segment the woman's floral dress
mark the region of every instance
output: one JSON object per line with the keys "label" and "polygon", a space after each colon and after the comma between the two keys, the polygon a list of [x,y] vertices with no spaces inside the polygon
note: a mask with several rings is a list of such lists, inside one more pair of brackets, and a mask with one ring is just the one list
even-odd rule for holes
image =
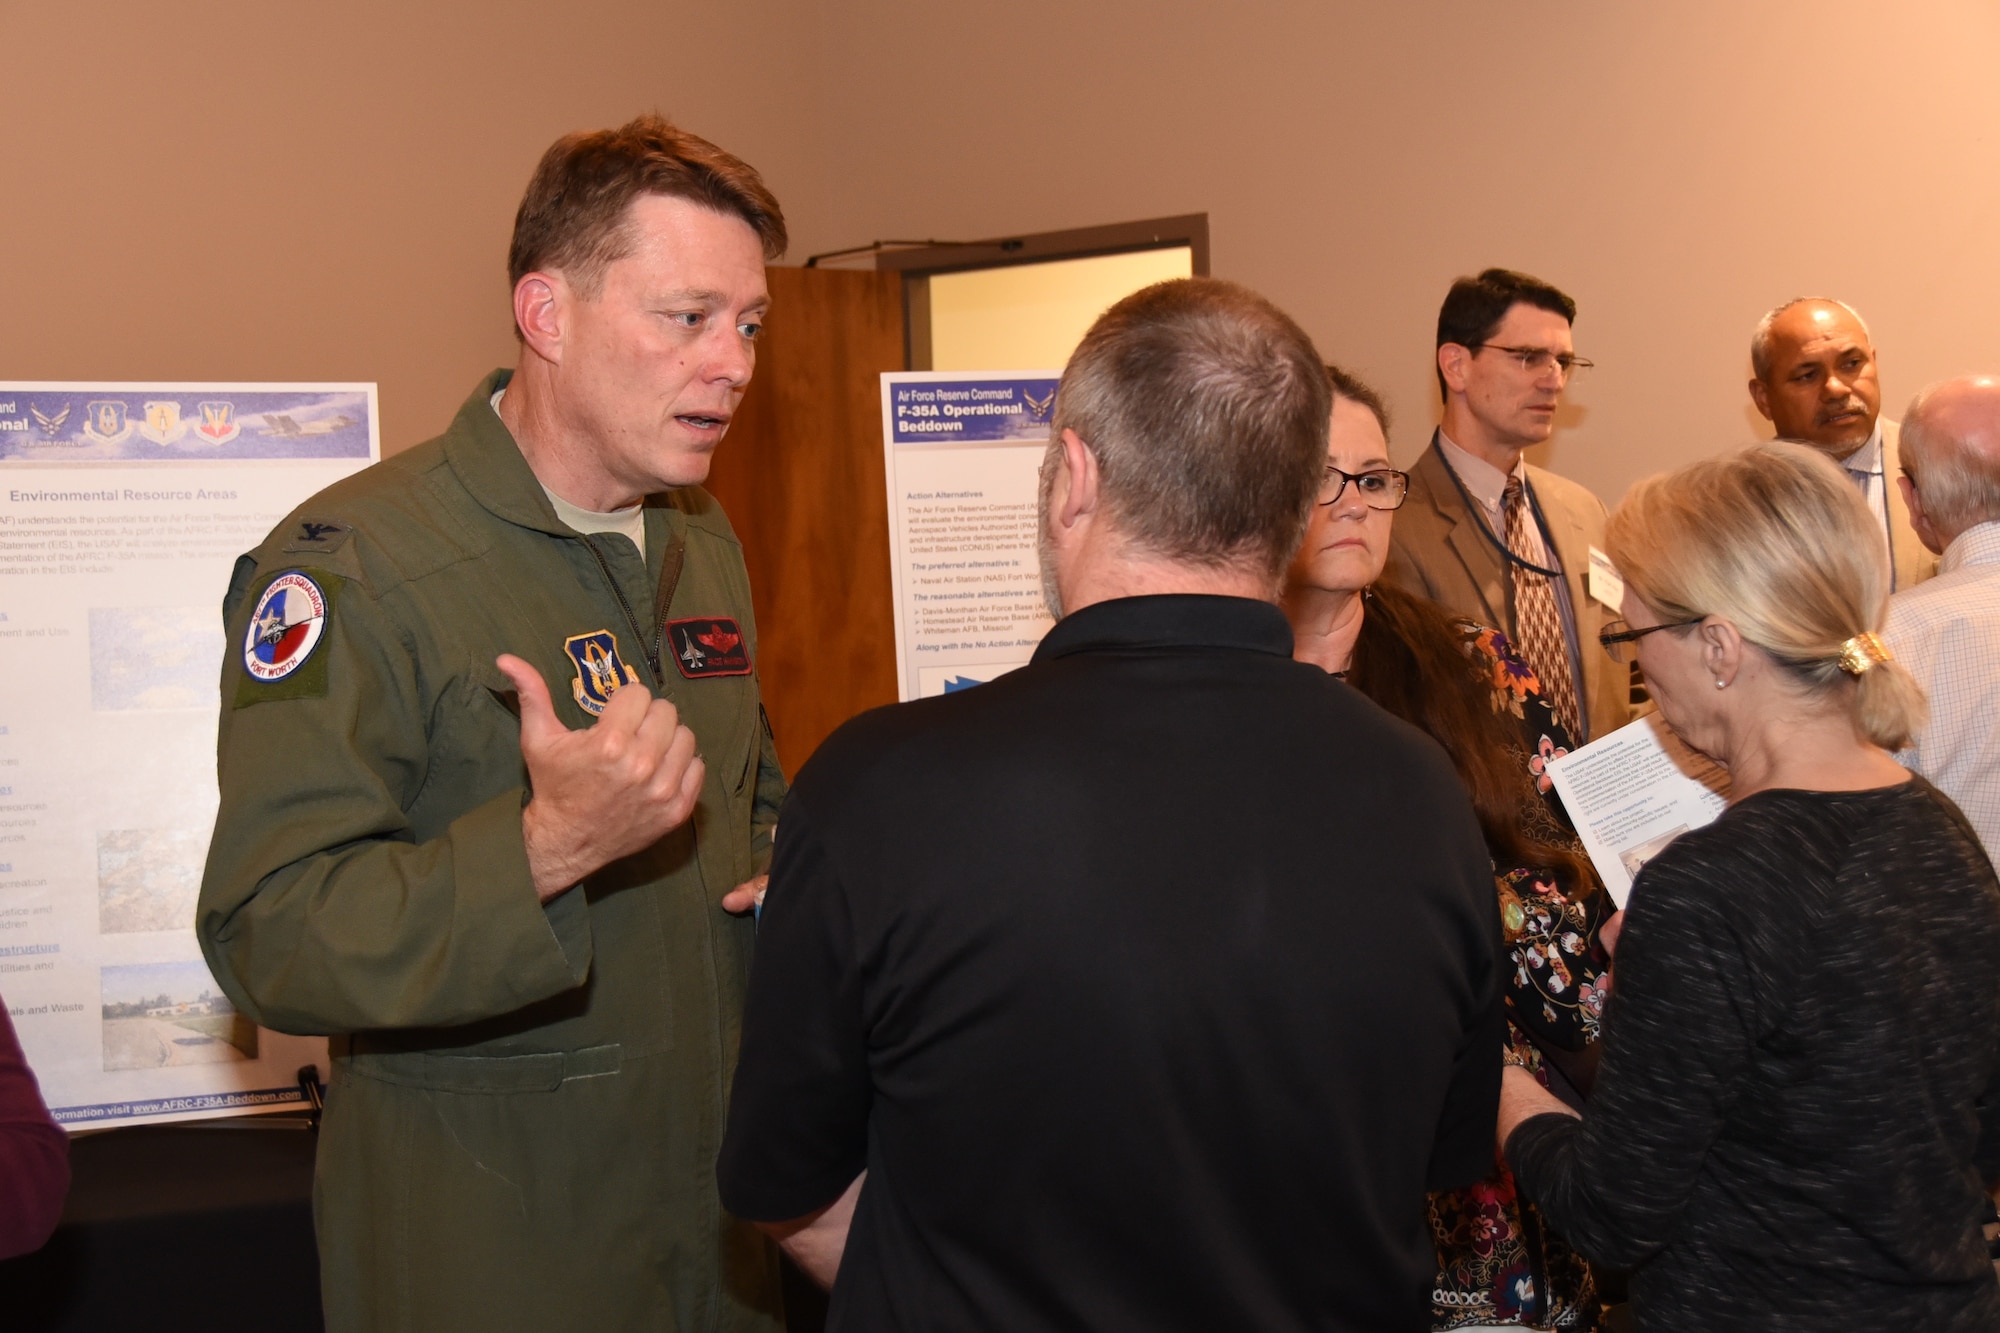
{"label": "woman's floral dress", "polygon": [[[1612,908],[1603,892],[1541,867],[1496,867],[1496,882],[1512,977],[1507,981],[1508,1062],[1527,1066],[1544,1083],[1575,1094],[1574,1081],[1588,1082],[1609,984],[1609,962],[1598,941],[1598,931]],[[1496,1158],[1495,1174],[1471,1187],[1431,1196],[1430,1216],[1439,1268],[1433,1294],[1433,1328],[1450,1329],[1474,1325],[1520,1325],[1539,1329],[1596,1330],[1600,1304],[1588,1265],[1517,1195],[1511,1174]],[[1525,761],[1546,803],[1548,825],[1535,831],[1552,841],[1574,840],[1545,768],[1568,749],[1571,742],[1545,702],[1536,676],[1499,630],[1464,625],[1468,655],[1490,668],[1494,708],[1519,721],[1527,754]]]}

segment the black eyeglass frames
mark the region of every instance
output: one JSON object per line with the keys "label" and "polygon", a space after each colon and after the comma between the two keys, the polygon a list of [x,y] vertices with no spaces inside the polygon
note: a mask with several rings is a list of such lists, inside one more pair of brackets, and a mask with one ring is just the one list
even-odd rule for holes
{"label": "black eyeglass frames", "polygon": [[1330,465],[1325,469],[1317,500],[1320,505],[1332,505],[1344,494],[1349,483],[1353,484],[1367,507],[1378,510],[1393,511],[1402,505],[1408,493],[1409,477],[1406,472],[1393,469],[1374,469],[1358,474],[1351,474]]}
{"label": "black eyeglass frames", "polygon": [[1608,622],[1597,638],[1613,661],[1622,664],[1630,664],[1636,660],[1637,640],[1661,630],[1682,628],[1700,623],[1702,618],[1698,618],[1634,629],[1622,618]]}

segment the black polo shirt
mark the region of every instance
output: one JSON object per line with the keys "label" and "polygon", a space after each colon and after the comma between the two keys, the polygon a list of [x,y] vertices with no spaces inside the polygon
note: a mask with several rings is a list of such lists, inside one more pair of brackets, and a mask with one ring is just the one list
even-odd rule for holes
{"label": "black polo shirt", "polygon": [[1091,605],[1057,624],[1027,667],[972,690],[873,711],[843,726],[803,769],[787,800],[762,924],[720,1173],[725,1206],[750,1220],[781,1221],[817,1211],[868,1170],[835,1292],[831,1328],[846,1330],[1426,1329],[1434,1264],[1424,1192],[1480,1179],[1492,1169],[1500,1042],[1497,911],[1489,860],[1467,798],[1439,747],[1314,666],[1292,661],[1290,627],[1271,604],[1216,596],[1151,596]]}

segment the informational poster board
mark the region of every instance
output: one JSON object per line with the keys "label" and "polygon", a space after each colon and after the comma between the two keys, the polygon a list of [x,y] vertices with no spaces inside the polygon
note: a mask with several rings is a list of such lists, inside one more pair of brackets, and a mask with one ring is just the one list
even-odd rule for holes
{"label": "informational poster board", "polygon": [[1049,417],[1059,376],[1057,371],[903,372],[882,375],[882,387],[899,695],[903,701],[969,688],[1025,664],[1052,623],[1042,592],[1038,555],[1038,471],[1049,442]]}
{"label": "informational poster board", "polygon": [[[196,899],[217,802],[215,755],[219,676],[224,654],[258,648],[225,642],[220,608],[234,562],[308,495],[380,457],[375,385],[0,383],[0,991],[56,1119],[74,1129],[283,1109],[303,1102],[296,1071],[325,1057],[325,1042],[262,1031],[234,1012],[205,968],[193,931]],[[316,627],[301,622],[265,653],[303,646]]]}

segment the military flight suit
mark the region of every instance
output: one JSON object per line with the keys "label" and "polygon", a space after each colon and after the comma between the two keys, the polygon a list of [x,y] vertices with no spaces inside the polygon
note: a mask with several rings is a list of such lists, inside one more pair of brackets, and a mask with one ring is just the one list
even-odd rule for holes
{"label": "military flight suit", "polygon": [[[314,1198],[330,1330],[659,1330],[761,1333],[779,1328],[775,1251],[755,1230],[721,1212],[714,1178],[755,926],[721,912],[718,899],[764,861],[784,784],[759,701],[750,592],[739,544],[714,499],[693,486],[648,502],[649,565],[619,536],[583,537],[562,524],[489,400],[508,372],[480,384],[445,435],[366,470],[309,500],[238,564],[227,597],[219,757],[221,803],[198,908],[198,934],[213,974],[239,1010],[279,1032],[335,1035],[334,1068],[320,1138]],[[493,662],[507,651],[539,668],[566,726],[587,727],[590,671],[621,671],[675,702],[707,762],[695,818],[645,853],[611,865],[544,908],[532,890],[520,819],[527,795],[513,688]],[[299,573],[324,595],[322,623],[285,626],[270,589]],[[660,636],[659,676],[647,665],[662,567],[677,544],[685,555]],[[267,652],[294,657],[253,674],[251,618],[263,602]]]}

